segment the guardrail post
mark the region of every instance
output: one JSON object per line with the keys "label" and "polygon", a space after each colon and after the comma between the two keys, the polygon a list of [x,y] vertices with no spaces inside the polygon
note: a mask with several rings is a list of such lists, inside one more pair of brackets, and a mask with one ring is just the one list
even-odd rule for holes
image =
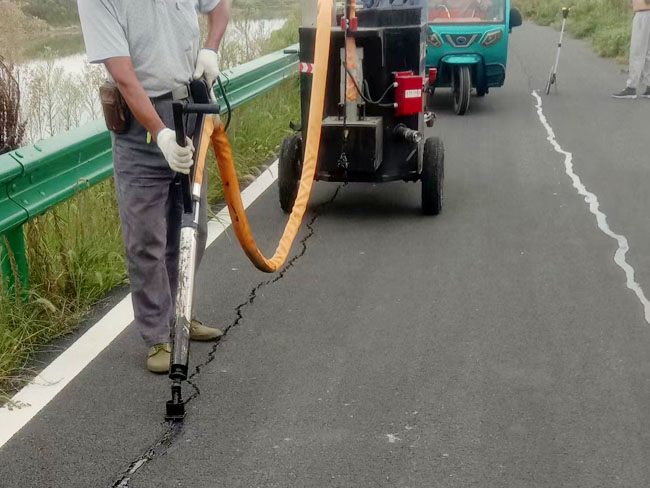
{"label": "guardrail post", "polygon": [[[0,253],[2,276],[7,290],[11,297],[15,297],[17,288],[22,300],[26,300],[28,289],[28,269],[23,226],[18,226],[6,232],[0,239]],[[18,277],[18,283],[15,282]]]}

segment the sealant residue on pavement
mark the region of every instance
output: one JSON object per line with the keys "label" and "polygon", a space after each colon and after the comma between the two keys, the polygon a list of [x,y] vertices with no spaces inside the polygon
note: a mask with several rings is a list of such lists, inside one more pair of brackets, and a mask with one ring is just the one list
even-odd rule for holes
{"label": "sealant residue on pavement", "polygon": [[589,207],[590,212],[596,217],[598,227],[603,233],[617,241],[618,247],[614,256],[614,261],[626,274],[626,286],[636,294],[644,309],[644,315],[646,322],[650,325],[650,302],[646,297],[640,285],[635,279],[635,269],[626,261],[626,255],[630,248],[626,236],[613,232],[608,223],[606,214],[601,211],[597,196],[588,190],[574,170],[572,153],[564,150],[557,141],[555,133],[543,112],[542,99],[535,89],[531,94],[536,100],[536,107],[538,116],[547,133],[547,139],[551,144],[556,152],[564,156],[565,173],[571,178],[574,187],[585,200]]}

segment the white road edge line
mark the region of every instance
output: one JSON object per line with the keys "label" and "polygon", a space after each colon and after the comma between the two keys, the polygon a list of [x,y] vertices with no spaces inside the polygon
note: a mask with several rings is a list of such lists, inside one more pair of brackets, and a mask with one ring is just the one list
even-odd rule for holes
{"label": "white road edge line", "polygon": [[630,248],[626,237],[612,231],[608,223],[606,214],[601,211],[597,196],[588,190],[574,170],[572,153],[564,150],[557,141],[553,130],[543,112],[542,99],[536,91],[532,91],[532,95],[536,100],[537,113],[540,120],[547,133],[547,139],[551,144],[556,152],[564,156],[565,173],[571,178],[574,187],[588,205],[590,211],[596,218],[599,229],[608,236],[617,241],[618,247],[614,255],[614,262],[625,272],[627,288],[634,292],[643,307],[646,322],[650,325],[650,302],[646,297],[640,285],[635,279],[635,269],[626,261],[626,255]]}
{"label": "white road edge line", "polygon": [[[130,293],[42,371],[33,381],[16,394],[8,404],[0,408],[0,449],[60,392],[133,321],[133,312]],[[244,209],[248,207],[270,187],[277,179],[278,160],[276,161],[242,192],[242,198]],[[224,207],[208,225],[207,245],[212,244],[231,224],[228,208]]]}

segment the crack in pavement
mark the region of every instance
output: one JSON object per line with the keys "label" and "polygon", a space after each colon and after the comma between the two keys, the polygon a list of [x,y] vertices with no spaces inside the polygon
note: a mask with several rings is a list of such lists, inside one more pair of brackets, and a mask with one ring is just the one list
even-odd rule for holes
{"label": "crack in pavement", "polygon": [[[166,422],[166,428],[164,432],[153,444],[147,451],[136,460],[130,464],[126,471],[121,474],[120,478],[111,485],[112,488],[128,488],[132,478],[139,469],[158,455],[164,453],[171,445],[176,437],[182,430],[183,423],[179,422]],[[164,448],[161,452],[159,448]]]}
{"label": "crack in pavement", "polygon": [[[236,316],[234,321],[224,328],[222,339],[213,345],[206,359],[195,366],[194,371],[188,378],[187,383],[194,391],[185,402],[185,406],[202,394],[194,379],[200,375],[202,369],[216,359],[216,352],[230,330],[239,325],[244,318],[243,310],[254,303],[258,295],[259,290],[280,281],[297,261],[307,253],[307,242],[315,233],[313,225],[325,208],[334,202],[341,190],[348,183],[345,183],[337,187],[331,198],[313,209],[314,215],[305,225],[309,231],[299,242],[303,249],[287,262],[273,279],[262,281],[252,288],[246,301],[238,305],[235,309]],[[112,483],[111,488],[129,488],[132,479],[140,469],[155,458],[165,454],[176,438],[183,430],[183,421],[166,421],[162,424],[165,428],[161,436],[140,456],[129,464],[128,468],[121,473],[116,481]]]}

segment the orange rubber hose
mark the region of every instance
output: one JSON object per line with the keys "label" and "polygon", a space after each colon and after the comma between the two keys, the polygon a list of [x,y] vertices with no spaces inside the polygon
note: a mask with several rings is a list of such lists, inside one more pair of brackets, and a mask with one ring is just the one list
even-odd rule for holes
{"label": "orange rubber hose", "polygon": [[[346,50],[346,64],[347,70],[355,76],[356,76],[357,64],[356,41],[354,37],[351,36],[346,38],[345,44]],[[358,97],[356,86],[351,76],[347,73],[346,78],[346,101],[351,102],[356,102]],[[349,13],[350,17],[348,20],[352,19],[356,17],[356,4],[355,0],[350,0],[350,9]]]}
{"label": "orange rubber hose", "polygon": [[[281,239],[273,257],[268,259],[262,255],[254,240],[242,202],[231,149],[224,127],[219,123],[215,128],[213,118],[207,118],[203,134],[210,133],[221,176],[227,204],[235,233],[245,253],[258,269],[265,272],[274,272],[281,268],[285,263],[304,216],[314,180],[320,144],[330,47],[332,0],[319,0],[315,45],[314,68],[311,92],[308,125],[303,166],[298,193],[290,216]],[[202,142],[200,151],[204,151]]]}
{"label": "orange rubber hose", "polygon": [[205,117],[201,135],[199,151],[196,164],[194,184],[201,186],[203,182],[206,157],[211,141],[211,136],[214,130],[214,117]]}

